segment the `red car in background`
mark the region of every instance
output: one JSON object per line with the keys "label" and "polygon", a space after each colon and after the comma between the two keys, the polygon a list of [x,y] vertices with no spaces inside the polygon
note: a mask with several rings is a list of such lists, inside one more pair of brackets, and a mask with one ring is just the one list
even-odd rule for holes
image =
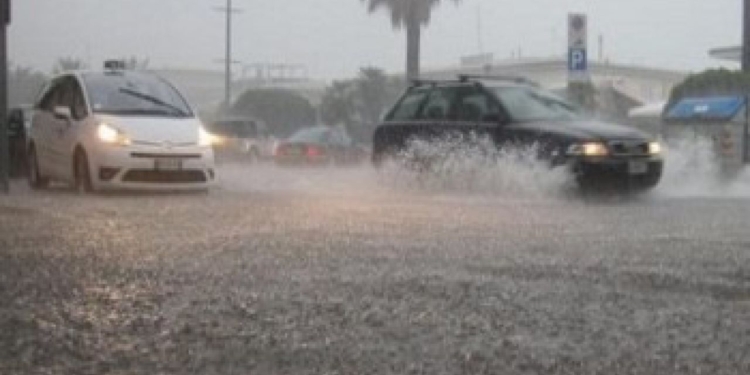
{"label": "red car in background", "polygon": [[367,159],[367,152],[365,148],[355,143],[346,133],[343,129],[324,126],[316,126],[301,129],[285,140],[278,142],[274,149],[274,159],[277,165],[344,165],[361,163]]}

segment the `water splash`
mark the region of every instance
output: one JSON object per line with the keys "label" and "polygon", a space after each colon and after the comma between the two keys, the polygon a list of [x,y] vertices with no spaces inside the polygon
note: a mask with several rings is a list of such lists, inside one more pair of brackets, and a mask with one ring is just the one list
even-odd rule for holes
{"label": "water splash", "polygon": [[[377,170],[367,163],[355,167],[293,168],[277,167],[270,163],[250,164],[225,164],[219,168],[219,189],[232,192],[290,192],[306,194],[340,194],[364,196],[398,193],[490,197],[514,200],[565,200],[576,197],[576,187],[571,174],[564,168],[550,168],[547,163],[537,158],[537,150],[533,147],[497,150],[489,139],[476,139],[468,144],[463,140],[446,138],[438,142],[414,141],[397,161],[390,161]],[[750,172],[746,171],[733,180],[722,179],[718,161],[714,155],[711,140],[692,139],[668,143],[666,148],[664,174],[660,183],[649,196],[653,198],[723,198],[750,197]]]}
{"label": "water splash", "polygon": [[746,169],[737,176],[730,178],[723,177],[719,161],[714,151],[713,142],[706,138],[692,138],[676,140],[668,143],[665,156],[665,170],[661,181],[655,192],[656,196],[679,197],[750,197],[750,173]]}
{"label": "water splash", "polygon": [[564,168],[550,168],[548,163],[539,159],[537,147],[509,148],[497,149],[491,140],[478,138],[468,141],[454,137],[447,137],[437,141],[414,140],[400,156],[398,161],[389,162],[382,168],[381,181],[393,187],[421,190],[431,192],[457,192],[508,197],[537,198],[562,197],[573,184],[571,174]]}

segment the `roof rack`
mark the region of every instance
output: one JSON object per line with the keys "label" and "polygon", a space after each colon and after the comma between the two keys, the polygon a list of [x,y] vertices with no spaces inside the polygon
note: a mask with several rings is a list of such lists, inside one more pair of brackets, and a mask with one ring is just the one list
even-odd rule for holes
{"label": "roof rack", "polygon": [[104,63],[104,69],[107,70],[126,70],[127,68],[126,62],[123,60],[106,60]]}
{"label": "roof rack", "polygon": [[438,79],[421,79],[417,78],[419,79],[411,79],[412,85],[418,86],[427,85],[434,85],[442,83],[448,83],[457,82],[457,80],[445,79],[442,80]]}
{"label": "roof rack", "polygon": [[465,82],[472,80],[486,80],[503,81],[516,83],[521,84],[525,84],[533,86],[540,86],[537,82],[527,79],[529,78],[518,76],[507,76],[485,75],[459,74],[458,76],[460,81]]}

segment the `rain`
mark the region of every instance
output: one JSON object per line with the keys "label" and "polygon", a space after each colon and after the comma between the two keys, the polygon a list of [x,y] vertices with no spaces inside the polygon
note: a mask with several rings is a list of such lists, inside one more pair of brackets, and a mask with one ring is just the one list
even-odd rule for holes
{"label": "rain", "polygon": [[[210,2],[123,0],[13,0],[8,28],[7,152],[7,192],[0,191],[0,374],[750,374],[750,182],[747,101],[750,80],[742,68],[743,11],[750,1],[593,2],[580,0],[543,0],[534,5],[483,0],[331,0],[314,4],[303,1],[218,0]],[[586,28],[583,46],[574,40]]]}

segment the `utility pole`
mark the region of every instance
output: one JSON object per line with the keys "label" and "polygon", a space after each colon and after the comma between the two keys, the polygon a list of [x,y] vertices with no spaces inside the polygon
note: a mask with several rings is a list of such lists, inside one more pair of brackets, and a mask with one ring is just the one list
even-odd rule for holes
{"label": "utility pole", "polygon": [[10,0],[0,0],[0,191],[9,194],[9,173],[10,165],[9,161],[10,155],[9,148],[7,112],[8,91],[7,78],[7,27],[10,22]]}
{"label": "utility pole", "polygon": [[750,0],[744,0],[743,23],[743,33],[742,64],[742,68],[743,72],[750,72]]}
{"label": "utility pole", "polygon": [[482,31],[481,6],[478,5],[476,10],[477,26],[477,39],[479,52],[480,54],[484,53],[484,48],[482,36]]}
{"label": "utility pole", "polygon": [[235,13],[240,13],[242,10],[232,7],[232,0],[227,0],[227,5],[225,8],[221,7],[217,7],[215,10],[226,13],[226,46],[224,64],[225,62],[225,91],[224,102],[225,108],[229,108],[231,101],[231,87],[232,65],[233,62],[232,57],[232,15]]}

